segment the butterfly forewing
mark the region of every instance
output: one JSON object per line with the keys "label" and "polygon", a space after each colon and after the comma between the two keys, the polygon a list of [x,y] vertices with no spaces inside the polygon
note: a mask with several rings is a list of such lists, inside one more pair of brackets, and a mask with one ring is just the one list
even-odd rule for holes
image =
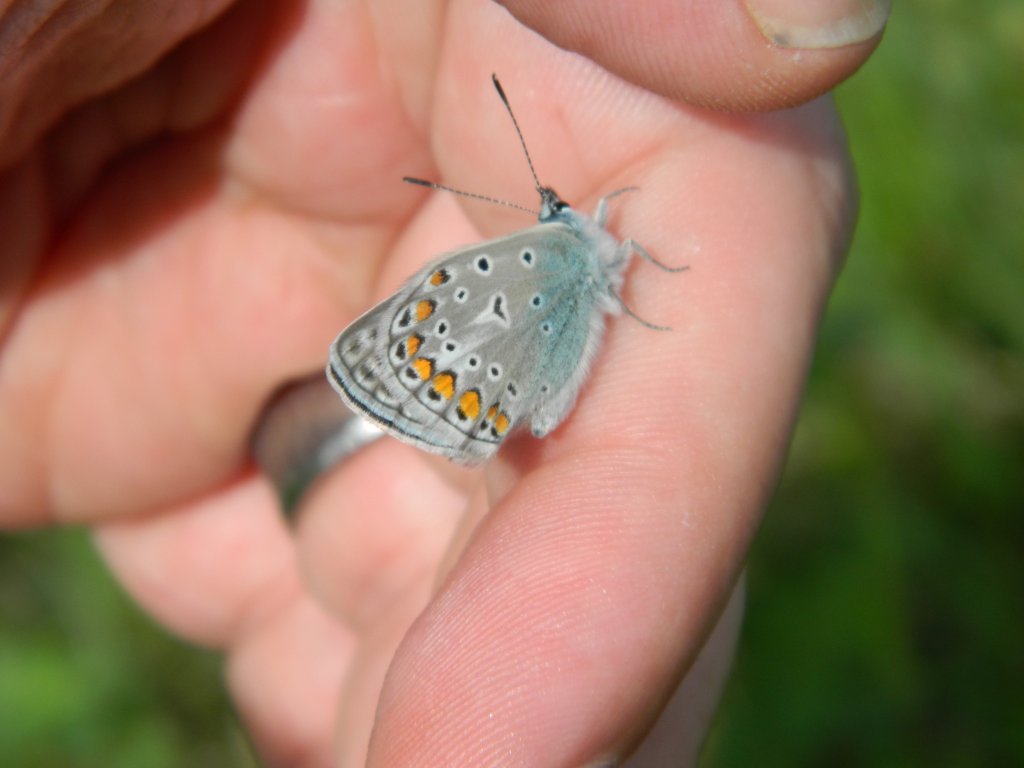
{"label": "butterfly forewing", "polygon": [[454,252],[439,259],[411,278],[395,296],[366,313],[341,334],[332,347],[329,374],[345,400],[392,434],[432,452],[445,454],[466,464],[489,458],[508,434],[520,426],[533,426],[535,434],[543,434],[556,426],[575,399],[575,390],[566,398],[566,385],[578,386],[570,376],[588,346],[593,346],[593,288],[599,284],[599,266],[574,230],[562,223],[541,224],[510,236]]}

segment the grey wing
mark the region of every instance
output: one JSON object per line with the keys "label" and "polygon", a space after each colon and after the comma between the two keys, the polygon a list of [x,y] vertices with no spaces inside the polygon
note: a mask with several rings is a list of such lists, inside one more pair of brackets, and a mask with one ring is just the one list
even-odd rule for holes
{"label": "grey wing", "polygon": [[497,444],[468,442],[464,433],[438,417],[435,398],[427,397],[428,391],[440,394],[436,356],[428,357],[425,343],[437,328],[437,314],[448,302],[441,289],[447,281],[446,262],[457,257],[457,252],[429,265],[411,278],[397,293],[359,317],[340,334],[330,348],[327,378],[341,397],[353,410],[367,418],[393,436],[430,452],[444,455],[462,463],[473,464],[488,458],[497,448]]}
{"label": "grey wing", "polygon": [[543,437],[558,426],[571,410],[599,347],[603,333],[608,302],[600,300],[607,282],[603,267],[586,243],[571,229],[553,224],[536,228],[540,236],[533,277],[520,281],[509,281],[508,302],[515,319],[515,331],[510,339],[500,339],[499,357],[511,361],[510,368],[519,379],[516,384],[522,402],[515,412],[517,426],[529,425],[534,436]]}
{"label": "grey wing", "polygon": [[536,435],[552,430],[570,409],[585,372],[589,351],[595,346],[594,300],[587,277],[593,266],[578,236],[565,224],[548,223],[448,254],[417,273],[392,297],[363,315],[344,331],[332,346],[327,375],[344,400],[391,434],[431,452],[442,454],[462,463],[475,463],[491,456],[511,430],[531,422]]}

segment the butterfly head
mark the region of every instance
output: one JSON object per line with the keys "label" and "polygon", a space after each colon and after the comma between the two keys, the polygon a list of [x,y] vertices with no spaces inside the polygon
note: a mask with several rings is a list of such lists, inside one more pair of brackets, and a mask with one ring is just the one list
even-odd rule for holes
{"label": "butterfly head", "polygon": [[538,219],[542,222],[546,222],[562,218],[562,214],[570,209],[569,204],[560,198],[560,196],[550,187],[539,187],[538,190],[541,196],[541,205]]}

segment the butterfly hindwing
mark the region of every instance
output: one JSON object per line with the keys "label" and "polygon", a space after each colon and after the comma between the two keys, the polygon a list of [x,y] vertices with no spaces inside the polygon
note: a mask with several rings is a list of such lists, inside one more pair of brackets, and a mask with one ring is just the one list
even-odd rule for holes
{"label": "butterfly hindwing", "polygon": [[328,374],[344,399],[390,433],[431,452],[440,453],[466,464],[490,458],[509,432],[528,424],[538,436],[554,429],[571,407],[603,327],[603,312],[595,308],[595,294],[603,289],[602,268],[577,232],[562,222],[543,223],[512,235],[453,252],[432,263],[411,278],[394,296],[370,310],[343,332],[332,347]]}

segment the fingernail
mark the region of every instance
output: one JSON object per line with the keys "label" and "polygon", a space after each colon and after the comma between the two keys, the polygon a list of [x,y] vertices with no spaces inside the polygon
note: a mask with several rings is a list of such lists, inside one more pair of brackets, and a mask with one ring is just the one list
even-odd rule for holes
{"label": "fingernail", "polygon": [[891,0],[746,0],[747,12],[766,38],[775,44],[787,48],[836,48],[869,40],[883,29],[891,9]]}

